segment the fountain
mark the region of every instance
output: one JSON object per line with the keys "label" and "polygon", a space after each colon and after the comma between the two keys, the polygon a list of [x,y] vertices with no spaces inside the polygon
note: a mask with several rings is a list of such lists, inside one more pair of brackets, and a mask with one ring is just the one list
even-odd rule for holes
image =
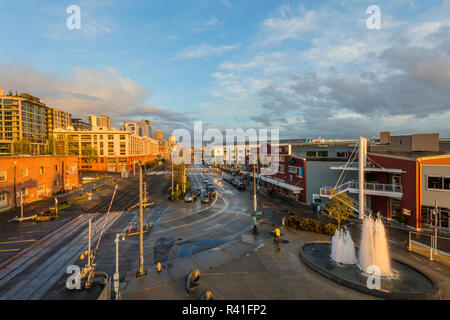
{"label": "fountain", "polygon": [[[385,229],[381,219],[366,216],[363,222],[361,239],[358,251],[358,259],[356,259],[355,247],[349,232],[346,228],[335,233],[331,243],[319,241],[305,244],[300,251],[300,257],[304,263],[320,274],[340,284],[362,292],[384,298],[399,299],[437,299],[439,295],[437,287],[431,279],[416,269],[397,260],[390,259]],[[373,276],[380,277],[380,288],[369,288],[368,283]],[[377,266],[380,272],[376,274],[372,273],[374,269],[368,266]]]}
{"label": "fountain", "polygon": [[360,245],[358,266],[363,272],[367,271],[369,266],[375,265],[379,268],[381,276],[393,276],[392,272],[385,229],[383,224],[379,216],[376,220],[369,215],[364,219],[362,229],[362,236]]}
{"label": "fountain", "polygon": [[336,230],[336,231],[332,239],[332,246],[330,258],[334,261],[338,263],[345,264],[354,264],[357,262],[354,245],[349,232],[345,227],[342,231]]}

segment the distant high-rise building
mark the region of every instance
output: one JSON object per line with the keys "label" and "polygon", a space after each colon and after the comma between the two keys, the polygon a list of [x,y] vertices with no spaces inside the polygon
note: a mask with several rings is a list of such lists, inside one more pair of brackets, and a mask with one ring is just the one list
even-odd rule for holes
{"label": "distant high-rise building", "polygon": [[138,123],[134,122],[124,122],[121,128],[122,131],[132,132],[134,134],[138,135]]}
{"label": "distant high-rise building", "polygon": [[89,115],[89,124],[91,129],[102,128],[109,129],[107,130],[111,129],[111,124],[109,116],[103,115],[95,116],[97,115]]}
{"label": "distant high-rise building", "polygon": [[82,121],[82,119],[78,118],[72,118],[71,121],[71,126],[75,129],[73,130],[80,131],[89,130],[90,128],[90,124],[86,122]]}
{"label": "distant high-rise building", "polygon": [[152,137],[151,121],[142,119],[138,124],[138,134],[139,136]]}
{"label": "distant high-rise building", "polygon": [[153,137],[155,140],[162,141],[164,140],[164,131],[162,130],[155,130],[154,133],[154,137]]}

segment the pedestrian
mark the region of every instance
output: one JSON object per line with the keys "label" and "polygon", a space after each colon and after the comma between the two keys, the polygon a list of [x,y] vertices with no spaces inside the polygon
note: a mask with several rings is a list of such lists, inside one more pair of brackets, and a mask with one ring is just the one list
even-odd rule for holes
{"label": "pedestrian", "polygon": [[278,243],[280,242],[280,229],[277,227],[274,231],[275,237],[274,241]]}

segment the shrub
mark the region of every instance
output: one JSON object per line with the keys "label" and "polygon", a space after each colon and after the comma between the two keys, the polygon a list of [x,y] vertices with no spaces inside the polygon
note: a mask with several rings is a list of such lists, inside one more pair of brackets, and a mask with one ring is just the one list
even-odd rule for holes
{"label": "shrub", "polygon": [[310,219],[303,218],[299,218],[294,216],[289,216],[286,220],[286,226],[287,226],[296,230],[308,231],[317,233],[330,235],[333,236],[337,228],[335,224],[330,223],[326,224]]}
{"label": "shrub", "polygon": [[323,233],[328,235],[333,236],[335,234],[337,227],[336,225],[329,223],[325,225],[324,226]]}

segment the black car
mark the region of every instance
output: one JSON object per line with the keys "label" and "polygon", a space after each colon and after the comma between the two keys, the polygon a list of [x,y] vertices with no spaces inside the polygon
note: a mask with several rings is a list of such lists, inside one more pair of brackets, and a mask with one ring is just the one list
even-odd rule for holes
{"label": "black car", "polygon": [[210,195],[207,193],[203,193],[200,198],[201,202],[204,203],[210,203]]}
{"label": "black car", "polygon": [[201,189],[199,188],[194,189],[194,192],[193,192],[197,197],[201,195]]}
{"label": "black car", "polygon": [[214,188],[213,186],[209,186],[208,185],[207,190],[210,195],[210,197],[214,197],[216,193]]}

